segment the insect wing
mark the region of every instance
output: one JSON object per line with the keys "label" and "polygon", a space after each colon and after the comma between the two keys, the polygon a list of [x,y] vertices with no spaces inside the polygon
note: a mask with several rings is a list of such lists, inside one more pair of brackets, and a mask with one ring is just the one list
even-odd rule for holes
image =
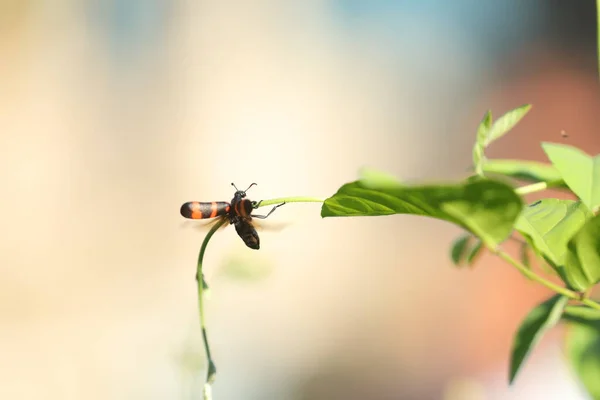
{"label": "insect wing", "polygon": [[[194,229],[201,231],[207,231],[213,226],[224,219],[227,219],[227,216],[223,216],[210,220],[187,220],[182,222],[181,227],[191,227]],[[230,223],[226,222],[219,228],[220,230],[226,228]]]}
{"label": "insect wing", "polygon": [[265,221],[253,219],[252,222],[253,227],[259,232],[277,232],[281,231],[289,226],[290,226],[290,222],[270,221]]}

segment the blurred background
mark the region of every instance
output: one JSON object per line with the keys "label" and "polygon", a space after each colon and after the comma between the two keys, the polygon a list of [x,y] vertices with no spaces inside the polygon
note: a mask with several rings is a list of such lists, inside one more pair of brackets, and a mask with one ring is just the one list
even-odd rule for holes
{"label": "blurred background", "polygon": [[[415,1],[369,0],[243,1],[159,0],[0,0],[0,187],[3,236],[0,247],[0,399],[198,399],[206,368],[198,323],[195,272],[197,252],[206,231],[184,221],[177,210],[184,201],[230,200],[233,182],[242,187],[257,182],[248,194],[252,200],[295,195],[329,197],[341,184],[356,179],[359,168],[369,166],[391,172],[402,180],[436,182],[465,177],[476,127],[488,107],[496,116],[525,103],[533,103],[533,110],[517,128],[490,149],[490,157],[545,159],[539,141],[564,141],[598,154],[600,123],[593,0]],[[213,393],[216,400],[423,399],[464,400],[497,399],[586,399],[585,394],[562,361],[560,329],[543,339],[512,388],[507,386],[508,360],[513,333],[528,310],[549,294],[494,258],[484,256],[474,270],[451,268],[448,255],[449,242],[461,231],[443,222],[411,217],[321,219],[319,204],[288,204],[264,222],[259,253],[246,248],[231,227],[217,233],[208,248],[204,272],[211,288],[207,309],[208,331],[218,371]]]}

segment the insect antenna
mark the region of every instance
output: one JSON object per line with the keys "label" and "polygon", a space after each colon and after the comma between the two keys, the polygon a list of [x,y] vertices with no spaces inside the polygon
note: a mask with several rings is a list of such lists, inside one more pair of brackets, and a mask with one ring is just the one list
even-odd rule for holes
{"label": "insect antenna", "polygon": [[[257,185],[257,183],[253,183],[244,191],[243,192],[243,193],[247,192],[251,187]],[[237,190],[235,191],[239,191],[239,190],[233,182],[230,184]]]}

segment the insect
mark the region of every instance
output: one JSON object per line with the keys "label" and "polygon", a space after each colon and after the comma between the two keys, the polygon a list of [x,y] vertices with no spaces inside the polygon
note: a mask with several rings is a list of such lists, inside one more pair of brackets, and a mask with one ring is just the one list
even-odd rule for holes
{"label": "insect", "polygon": [[250,249],[260,249],[260,242],[258,234],[252,222],[252,218],[266,219],[270,215],[279,207],[285,204],[284,202],[275,206],[265,215],[255,215],[251,212],[260,206],[261,201],[257,202],[252,201],[246,198],[246,192],[257,183],[252,183],[245,191],[239,190],[233,182],[232,185],[236,191],[231,202],[220,201],[214,202],[201,202],[193,201],[184,203],[180,209],[180,213],[184,218],[193,219],[206,219],[218,217],[228,220],[229,224],[233,224],[239,236]]}

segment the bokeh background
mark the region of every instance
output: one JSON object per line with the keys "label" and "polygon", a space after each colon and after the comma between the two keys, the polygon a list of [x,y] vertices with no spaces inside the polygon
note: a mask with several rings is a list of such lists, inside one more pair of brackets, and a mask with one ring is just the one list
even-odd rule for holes
{"label": "bokeh background", "polygon": [[[259,182],[248,194],[254,200],[293,195],[328,196],[366,165],[385,170],[407,181],[442,181],[465,177],[477,124],[488,107],[497,115],[527,102],[535,106],[515,131],[490,148],[490,156],[545,159],[539,141],[567,141],[592,153],[599,152],[600,105],[595,64],[594,0],[415,1],[369,0],[243,1],[157,0],[0,0],[0,218],[3,234],[0,244],[0,399],[198,399],[206,367],[200,337],[194,276],[197,253],[205,231],[183,221],[177,210],[184,201],[229,200],[233,194],[230,181],[242,186]],[[475,270],[451,268],[447,248],[459,230],[442,222],[406,216],[321,220],[319,204],[291,204],[279,209],[265,224],[259,253],[246,248],[231,227],[216,234],[208,249],[205,269],[211,289],[207,307],[209,334],[218,369],[214,399],[338,400],[369,399],[586,399],[584,393],[562,360],[560,329],[543,340],[512,388],[507,385],[508,358],[513,333],[526,312],[549,294],[494,258],[484,256]]]}

